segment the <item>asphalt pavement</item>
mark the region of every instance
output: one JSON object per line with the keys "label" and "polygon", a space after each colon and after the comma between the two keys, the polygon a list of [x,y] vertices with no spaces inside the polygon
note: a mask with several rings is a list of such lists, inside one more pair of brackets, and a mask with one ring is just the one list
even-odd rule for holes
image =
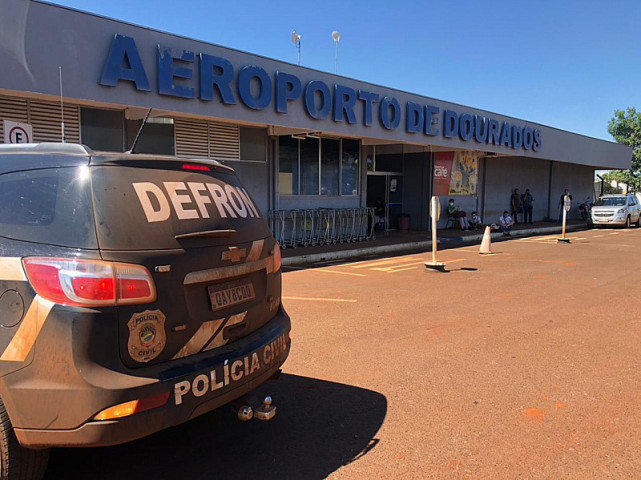
{"label": "asphalt pavement", "polygon": [[641,276],[641,228],[585,231],[571,234],[571,244],[557,243],[557,235],[511,239],[493,244],[493,255],[478,255],[478,246],[469,245],[440,251],[437,259],[446,263],[446,272],[425,271],[426,253],[330,262],[284,270],[283,302],[292,318],[292,351],[281,378],[260,387],[260,393],[270,393],[280,410],[273,422],[240,423],[224,408],[188,423],[126,445],[97,449],[61,449],[53,451],[47,478],[110,478],[198,479],[221,478],[301,479],[526,478],[641,478],[641,344],[641,315],[637,306]]}

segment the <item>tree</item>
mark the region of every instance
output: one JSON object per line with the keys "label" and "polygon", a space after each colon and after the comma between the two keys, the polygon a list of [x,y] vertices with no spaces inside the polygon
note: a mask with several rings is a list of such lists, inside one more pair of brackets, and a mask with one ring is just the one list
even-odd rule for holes
{"label": "tree", "polygon": [[629,146],[633,148],[632,168],[629,170],[616,172],[616,180],[621,183],[625,183],[632,187],[637,191],[641,190],[641,112],[637,112],[634,107],[629,107],[625,110],[616,110],[614,116],[608,123],[608,131],[617,143]]}
{"label": "tree", "polygon": [[[624,190],[617,184],[622,183],[626,183],[621,180],[621,175],[625,172],[619,171],[610,171],[600,175],[600,178],[604,181],[602,194],[621,194]],[[614,181],[615,186],[611,185]]]}

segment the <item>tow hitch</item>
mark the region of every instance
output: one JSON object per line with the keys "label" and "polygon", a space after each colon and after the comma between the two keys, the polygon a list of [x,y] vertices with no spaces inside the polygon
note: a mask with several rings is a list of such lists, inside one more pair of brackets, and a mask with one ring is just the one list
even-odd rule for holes
{"label": "tow hitch", "polygon": [[254,410],[246,399],[240,402],[236,402],[234,406],[237,408],[237,418],[241,421],[245,422],[255,418],[262,421],[268,421],[274,418],[277,412],[277,407],[273,405],[271,396],[266,396],[262,401],[262,405]]}

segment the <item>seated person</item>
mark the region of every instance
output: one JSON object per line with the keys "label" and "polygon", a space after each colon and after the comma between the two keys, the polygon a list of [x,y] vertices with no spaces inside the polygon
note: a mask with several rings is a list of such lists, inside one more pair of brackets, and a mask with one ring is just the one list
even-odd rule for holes
{"label": "seated person", "polygon": [[478,215],[476,211],[473,211],[471,216],[470,223],[471,227],[475,230],[483,228],[483,224],[481,219],[479,215]]}
{"label": "seated person", "polygon": [[502,233],[506,236],[511,236],[511,232],[514,221],[507,211],[504,211],[503,215],[499,217],[499,228]]}
{"label": "seated person", "polygon": [[385,230],[385,204],[380,197],[378,197],[375,204],[374,213],[376,219],[375,230]]}
{"label": "seated person", "polygon": [[460,226],[464,231],[470,228],[470,225],[465,211],[461,211],[459,206],[454,206],[454,199],[450,199],[448,203],[447,212],[448,217],[451,217],[455,219],[458,219]]}

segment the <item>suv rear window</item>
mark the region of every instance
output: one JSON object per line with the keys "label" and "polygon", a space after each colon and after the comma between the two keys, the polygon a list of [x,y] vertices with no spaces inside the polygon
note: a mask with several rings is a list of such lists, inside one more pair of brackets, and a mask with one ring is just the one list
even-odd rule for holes
{"label": "suv rear window", "polygon": [[176,162],[147,160],[106,166],[91,166],[98,241],[101,249],[116,250],[132,250],[183,249],[223,245],[265,238],[270,235],[269,229],[252,199],[235,174],[199,165],[194,166],[198,170],[185,170],[182,162]]}
{"label": "suv rear window", "polygon": [[0,175],[0,236],[18,240],[69,247],[93,249],[97,248],[95,229],[93,220],[88,167],[82,166],[14,172]]}
{"label": "suv rear window", "polygon": [[597,200],[595,206],[626,206],[626,197],[622,196],[620,197],[603,197]]}

